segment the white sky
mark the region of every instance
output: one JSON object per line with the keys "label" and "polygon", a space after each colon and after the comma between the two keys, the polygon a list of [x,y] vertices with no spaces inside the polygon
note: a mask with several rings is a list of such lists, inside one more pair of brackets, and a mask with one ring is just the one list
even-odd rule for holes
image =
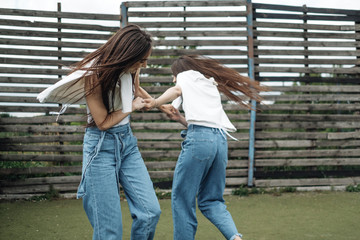
{"label": "white sky", "polygon": [[[98,13],[119,14],[120,8],[121,0],[0,0],[0,8],[28,9],[37,10],[42,10],[57,11],[57,2],[61,2],[62,11],[69,12]],[[299,6],[306,5],[309,7],[330,8],[343,9],[347,9],[360,10],[360,0],[275,0],[253,0],[253,3],[262,3],[282,5],[286,5]],[[130,0],[133,1],[140,1],[138,0]]]}

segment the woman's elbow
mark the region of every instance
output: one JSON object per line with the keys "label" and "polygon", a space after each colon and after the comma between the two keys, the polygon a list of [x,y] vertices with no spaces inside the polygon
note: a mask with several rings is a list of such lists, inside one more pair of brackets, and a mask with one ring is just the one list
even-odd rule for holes
{"label": "woman's elbow", "polygon": [[102,124],[97,124],[97,128],[102,131],[105,131],[109,129],[109,127],[107,127]]}
{"label": "woman's elbow", "polygon": [[104,131],[108,130],[111,126],[108,126],[110,125],[106,123],[108,122],[106,117],[103,121],[95,121],[96,125],[99,130]]}
{"label": "woman's elbow", "polygon": [[178,97],[182,95],[182,93],[181,89],[182,88],[176,87],[174,88],[176,97]]}

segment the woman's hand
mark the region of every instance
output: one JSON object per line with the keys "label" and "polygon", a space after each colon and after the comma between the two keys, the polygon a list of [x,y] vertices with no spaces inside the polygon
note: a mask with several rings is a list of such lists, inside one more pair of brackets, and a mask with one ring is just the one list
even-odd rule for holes
{"label": "woman's hand", "polygon": [[145,104],[145,102],[143,98],[139,97],[137,97],[134,101],[133,99],[132,106],[132,111],[138,110],[144,108]]}
{"label": "woman's hand", "polygon": [[159,107],[157,106],[156,105],[156,99],[154,98],[146,98],[148,99],[144,99],[145,105],[145,110],[149,110],[155,107]]}
{"label": "woman's hand", "polygon": [[[174,121],[179,121],[181,119],[182,115],[181,115],[179,110],[175,108],[170,104],[168,105],[170,105],[169,110],[170,110],[169,113],[166,113],[169,118]],[[168,106],[167,104],[166,107]]]}

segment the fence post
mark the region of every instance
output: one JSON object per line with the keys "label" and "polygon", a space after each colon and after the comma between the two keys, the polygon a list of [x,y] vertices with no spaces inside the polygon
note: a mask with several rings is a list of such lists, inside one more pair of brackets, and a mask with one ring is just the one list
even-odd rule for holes
{"label": "fence post", "polygon": [[[248,74],[251,79],[255,79],[254,51],[254,47],[253,24],[253,12],[251,0],[247,0],[246,11],[247,9],[247,31],[248,53]],[[251,112],[250,117],[249,144],[249,152],[248,156],[249,160],[248,169],[248,185],[249,187],[253,186],[254,168],[255,141],[255,132],[256,110],[256,101],[251,99],[251,103],[252,109],[249,111]]]}
{"label": "fence post", "polygon": [[127,2],[122,2],[120,7],[121,9],[120,8],[121,16],[120,21],[121,27],[125,27],[128,23],[128,11]]}
{"label": "fence post", "polygon": [[[60,61],[62,60],[61,53],[62,49],[61,44],[62,38],[60,37],[61,31],[61,17],[59,16],[61,12],[61,2],[58,2],[57,5],[57,10],[58,16],[57,20],[58,26],[58,35],[59,33],[58,42],[58,69],[62,69],[62,67]],[[61,161],[59,162],[60,166],[63,166],[65,162],[63,161]],[[60,145],[64,145],[64,142],[60,141],[59,144]],[[61,73],[60,75],[59,73],[58,78],[61,79],[62,77]],[[62,122],[58,123],[59,127],[60,126],[65,124],[61,123]],[[60,152],[58,153],[62,155],[66,153],[64,152]],[[63,105],[61,104],[59,104],[59,106],[61,109]],[[59,135],[63,135],[64,134],[60,132]]]}
{"label": "fence post", "polygon": [[[354,24],[355,26],[355,42],[357,43],[356,47],[356,51],[360,51],[360,22],[359,20],[355,20]],[[360,57],[358,54],[357,56],[357,60],[355,65],[356,67],[360,67]],[[359,76],[358,74],[357,76]]]}
{"label": "fence post", "polygon": [[[308,59],[309,61],[308,50],[309,50],[308,45],[308,39],[307,16],[308,9],[306,5],[303,5],[303,22],[304,26],[303,30],[304,34],[304,56],[305,62],[304,66],[307,70],[309,68]],[[307,71],[305,74],[305,77],[309,77],[310,75]],[[308,82],[306,82],[306,85],[308,85]]]}

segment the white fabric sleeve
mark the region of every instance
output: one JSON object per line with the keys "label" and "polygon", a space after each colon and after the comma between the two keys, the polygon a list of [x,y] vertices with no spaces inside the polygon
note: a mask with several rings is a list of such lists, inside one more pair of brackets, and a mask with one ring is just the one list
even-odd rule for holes
{"label": "white fabric sleeve", "polygon": [[172,105],[174,108],[179,109],[180,105],[181,105],[183,100],[182,101],[182,96],[179,96],[179,97],[174,100],[173,99]]}
{"label": "white fabric sleeve", "polygon": [[131,74],[129,73],[125,73],[120,77],[121,87],[121,94],[122,108],[122,112],[124,113],[131,112],[132,110],[133,91],[132,87],[133,87]]}

